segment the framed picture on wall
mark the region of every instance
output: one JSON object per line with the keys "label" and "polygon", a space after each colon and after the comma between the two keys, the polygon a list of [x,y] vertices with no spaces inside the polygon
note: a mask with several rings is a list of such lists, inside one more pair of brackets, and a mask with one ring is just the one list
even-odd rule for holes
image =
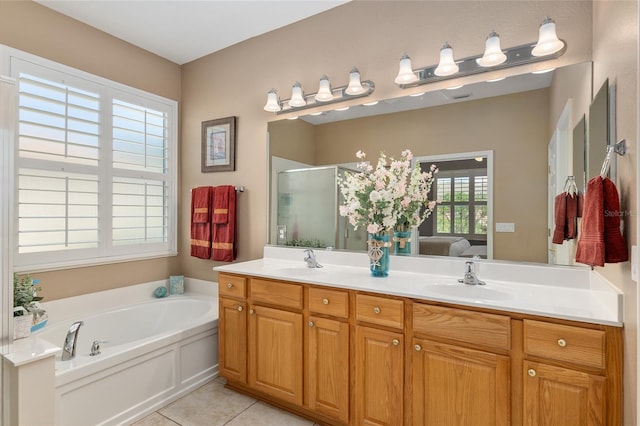
{"label": "framed picture on wall", "polygon": [[206,121],[202,122],[202,161],[201,172],[235,171],[236,122],[238,118],[234,116],[224,118]]}

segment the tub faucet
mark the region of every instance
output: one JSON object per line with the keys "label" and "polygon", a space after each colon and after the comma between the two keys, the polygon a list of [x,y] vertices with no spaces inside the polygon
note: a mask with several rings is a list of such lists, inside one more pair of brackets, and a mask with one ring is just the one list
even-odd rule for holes
{"label": "tub faucet", "polygon": [[305,255],[304,260],[309,268],[322,268],[323,266],[317,262],[315,255],[315,254],[312,249],[307,249],[304,251]]}
{"label": "tub faucet", "polygon": [[486,283],[480,280],[477,276],[475,272],[474,267],[475,266],[473,261],[465,261],[465,271],[464,278],[457,281],[469,285],[485,285]]}
{"label": "tub faucet", "polygon": [[72,324],[69,329],[66,336],[63,348],[62,357],[62,361],[70,360],[74,358],[76,354],[76,349],[77,337],[80,327],[84,324],[81,320]]}

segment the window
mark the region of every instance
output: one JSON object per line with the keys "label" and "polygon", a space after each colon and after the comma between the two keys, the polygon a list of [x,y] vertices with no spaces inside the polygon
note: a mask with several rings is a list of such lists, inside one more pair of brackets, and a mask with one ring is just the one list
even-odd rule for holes
{"label": "window", "polygon": [[458,170],[439,173],[435,181],[435,188],[437,199],[441,201],[436,207],[434,223],[436,234],[443,235],[455,235],[462,236],[472,240],[485,240],[487,235],[488,219],[487,203],[488,199],[488,179],[485,168],[480,170]]}
{"label": "window", "polygon": [[15,151],[16,248],[15,261],[17,269],[33,269],[63,265],[87,265],[176,254],[176,185],[177,103],[169,100],[10,49],[6,49],[11,76],[18,82],[17,137]]}

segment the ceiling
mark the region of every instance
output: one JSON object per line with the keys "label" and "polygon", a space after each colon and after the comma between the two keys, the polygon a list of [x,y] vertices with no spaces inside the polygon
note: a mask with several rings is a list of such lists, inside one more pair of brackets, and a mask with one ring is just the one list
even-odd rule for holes
{"label": "ceiling", "polygon": [[348,2],[349,0],[166,0],[34,0],[42,5],[91,26],[176,63],[181,65],[240,42],[298,21]]}

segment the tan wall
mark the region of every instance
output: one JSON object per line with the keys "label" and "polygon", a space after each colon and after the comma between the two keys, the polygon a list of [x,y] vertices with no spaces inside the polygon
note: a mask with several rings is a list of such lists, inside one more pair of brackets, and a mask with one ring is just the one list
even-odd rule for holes
{"label": "tan wall", "polygon": [[510,95],[453,104],[444,106],[338,122],[316,126],[317,165],[342,163],[358,161],[354,154],[359,150],[365,151],[369,160],[375,162],[380,151],[398,159],[402,150],[409,149],[417,156],[437,155],[489,150],[494,150],[494,222],[515,222],[516,233],[494,233],[494,258],[504,260],[546,262],[547,254],[546,173],[547,161],[549,89],[541,89]]}
{"label": "tan wall", "polygon": [[[24,51],[128,85],[180,101],[180,66],[154,55],[30,1],[0,1],[0,43]],[[170,274],[179,274],[179,264],[177,256],[153,260],[73,269],[37,274],[43,285],[41,295],[49,300],[167,278]]]}
{"label": "tan wall", "polygon": [[[617,139],[627,139],[627,152],[625,156],[617,158],[618,169],[616,182],[621,201],[622,218],[624,222],[624,236],[629,246],[637,244],[638,220],[638,189],[637,185],[638,123],[639,116],[638,105],[638,1],[616,1],[609,0],[593,2],[593,42],[594,88],[599,88],[608,77],[610,85],[616,85],[616,124]],[[630,262],[618,264],[610,264],[598,271],[616,285],[625,293],[625,312],[624,395],[625,418],[624,425],[638,425],[637,396],[638,354],[637,350],[638,322],[637,284],[631,280]]]}

